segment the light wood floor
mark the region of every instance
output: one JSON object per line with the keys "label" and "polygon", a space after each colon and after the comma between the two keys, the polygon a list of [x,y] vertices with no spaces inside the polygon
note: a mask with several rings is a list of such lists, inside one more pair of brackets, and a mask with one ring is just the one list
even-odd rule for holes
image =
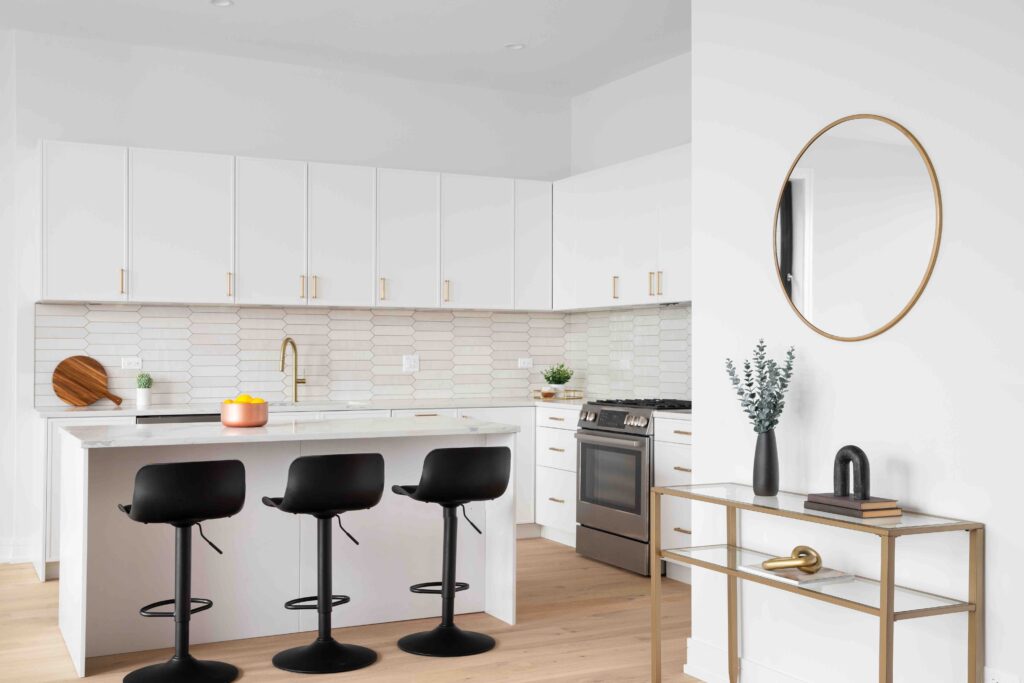
{"label": "light wood floor", "polygon": [[[372,647],[381,655],[377,664],[361,671],[309,678],[276,670],[269,662],[272,655],[282,649],[310,642],[313,634],[306,633],[195,646],[192,651],[198,658],[228,661],[239,667],[246,682],[312,680],[360,683],[407,682],[425,683],[504,682],[640,683],[649,680],[649,639],[648,580],[577,556],[572,549],[540,538],[519,541],[518,625],[512,627],[482,613],[458,617],[458,623],[465,628],[487,632],[496,637],[499,646],[490,653],[469,658],[439,659],[416,657],[397,650],[397,637],[436,626],[436,619],[383,624],[334,630],[336,639]],[[0,565],[0,681],[38,682],[76,680],[57,626],[57,582],[39,583],[29,565]],[[672,683],[696,682],[681,674],[686,636],[690,633],[690,587],[671,581],[664,581],[664,624],[665,680]],[[134,668],[168,659],[170,649],[92,659],[90,682],[115,683]]]}

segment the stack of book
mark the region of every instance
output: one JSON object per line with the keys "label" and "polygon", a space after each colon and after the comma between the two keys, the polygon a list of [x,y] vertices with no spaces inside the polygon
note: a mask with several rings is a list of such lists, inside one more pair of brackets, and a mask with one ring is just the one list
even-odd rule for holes
{"label": "stack of book", "polygon": [[874,518],[897,517],[902,516],[902,510],[894,499],[872,497],[865,500],[858,500],[850,496],[836,496],[832,493],[821,493],[817,494],[809,494],[804,504],[806,509],[859,518]]}

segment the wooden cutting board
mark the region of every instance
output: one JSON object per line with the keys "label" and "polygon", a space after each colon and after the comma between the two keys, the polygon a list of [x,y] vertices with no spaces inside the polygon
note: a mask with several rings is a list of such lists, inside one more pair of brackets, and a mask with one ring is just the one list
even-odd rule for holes
{"label": "wooden cutting board", "polygon": [[104,368],[98,361],[87,356],[72,356],[60,362],[52,375],[52,386],[56,395],[65,402],[75,406],[89,406],[104,397],[121,406],[122,399],[108,391],[108,377]]}

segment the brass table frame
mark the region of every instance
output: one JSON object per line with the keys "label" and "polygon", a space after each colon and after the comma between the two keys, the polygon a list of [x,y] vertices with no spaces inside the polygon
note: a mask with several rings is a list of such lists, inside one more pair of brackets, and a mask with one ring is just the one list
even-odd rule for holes
{"label": "brass table frame", "polygon": [[[706,484],[694,486],[653,487],[650,492],[651,616],[651,682],[662,683],[661,636],[661,572],[655,569],[661,559],[706,569],[727,575],[729,683],[740,683],[740,662],[738,628],[738,579],[750,581],[875,616],[879,618],[879,646],[878,683],[892,683],[895,621],[963,612],[968,613],[968,666],[967,683],[984,683],[984,622],[985,526],[980,523],[949,519],[948,523],[899,528],[890,528],[861,523],[854,517],[848,521],[814,514],[760,506],[686,490],[716,485]],[[809,590],[740,570],[737,566],[738,540],[740,510],[794,519],[877,535],[880,541],[879,608],[869,605]],[[969,535],[968,561],[969,567],[967,602],[900,612],[895,611],[895,541],[901,535],[966,531]],[[661,498],[667,495],[726,507],[726,533],[729,556],[728,567],[671,552],[661,547]]]}

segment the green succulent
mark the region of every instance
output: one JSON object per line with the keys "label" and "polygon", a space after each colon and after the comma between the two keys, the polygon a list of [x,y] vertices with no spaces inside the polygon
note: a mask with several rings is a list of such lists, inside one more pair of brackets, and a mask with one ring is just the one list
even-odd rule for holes
{"label": "green succulent", "polygon": [[562,363],[560,363],[549,368],[543,372],[544,381],[552,385],[563,385],[569,382],[573,375],[573,371]]}
{"label": "green succulent", "polygon": [[137,388],[142,389],[150,389],[153,384],[153,379],[149,373],[139,373],[136,378]]}

